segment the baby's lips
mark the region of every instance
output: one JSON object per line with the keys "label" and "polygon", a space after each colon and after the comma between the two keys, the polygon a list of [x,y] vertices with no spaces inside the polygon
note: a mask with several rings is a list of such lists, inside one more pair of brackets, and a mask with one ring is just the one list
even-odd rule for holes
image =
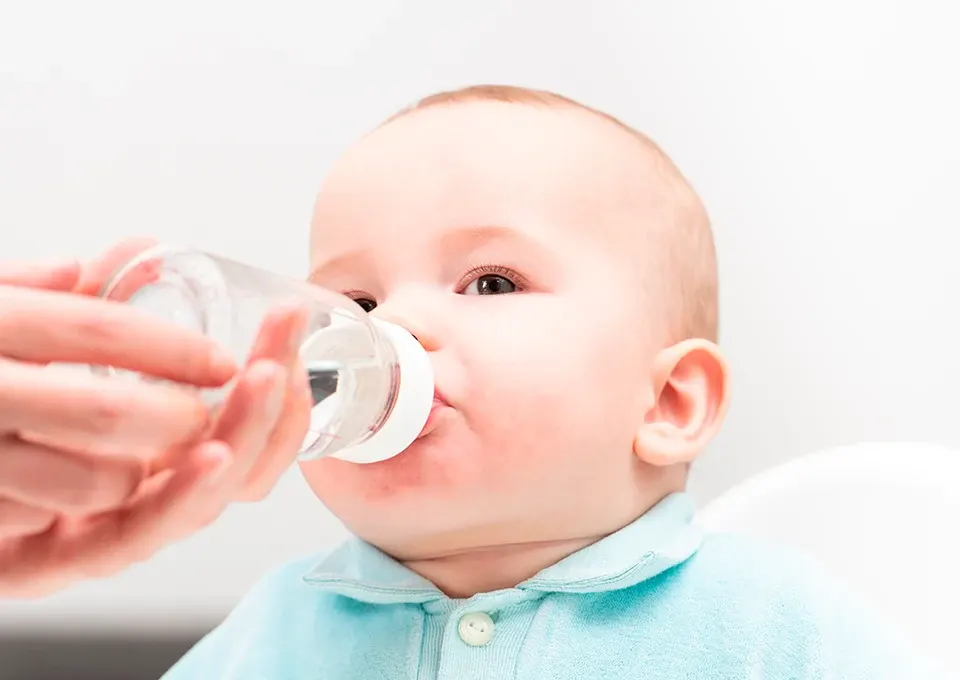
{"label": "baby's lips", "polygon": [[431,432],[435,429],[435,423],[436,421],[435,414],[438,409],[446,407],[450,409],[450,405],[440,392],[435,391],[433,405],[426,421],[421,431],[417,436],[418,439]]}

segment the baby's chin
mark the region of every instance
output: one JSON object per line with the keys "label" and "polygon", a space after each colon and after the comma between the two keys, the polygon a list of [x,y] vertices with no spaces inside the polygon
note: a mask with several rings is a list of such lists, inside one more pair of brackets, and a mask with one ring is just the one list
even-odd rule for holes
{"label": "baby's chin", "polygon": [[420,543],[426,536],[457,531],[466,518],[462,516],[465,485],[470,486],[470,447],[453,427],[422,436],[402,453],[385,461],[369,464],[356,464],[330,458],[300,464],[305,479],[323,504],[353,533],[384,550]]}

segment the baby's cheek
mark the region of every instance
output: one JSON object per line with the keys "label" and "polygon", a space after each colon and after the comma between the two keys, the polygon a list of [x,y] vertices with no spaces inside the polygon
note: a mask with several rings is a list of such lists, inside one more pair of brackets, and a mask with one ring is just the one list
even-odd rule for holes
{"label": "baby's cheek", "polygon": [[400,455],[377,463],[361,465],[330,458],[301,464],[304,475],[314,492],[336,513],[338,507],[346,507],[357,503],[371,505],[387,502],[396,504],[404,499],[423,499],[427,496],[441,496],[452,492],[466,479],[477,479],[480,471],[477,447],[455,421],[415,442]]}
{"label": "baby's cheek", "polygon": [[334,459],[326,459],[301,465],[305,478],[318,497],[337,515],[358,504],[373,504],[394,498],[405,490],[423,486],[428,476],[421,461],[413,461],[404,454],[389,460],[367,465],[356,464]]}
{"label": "baby's cheek", "polygon": [[528,481],[548,476],[553,466],[563,463],[557,460],[558,452],[569,447],[570,438],[577,439],[581,415],[570,404],[576,401],[576,389],[564,390],[554,382],[548,385],[531,370],[525,373],[518,370],[507,374],[481,373],[483,380],[475,380],[469,393],[454,407],[441,412],[439,426],[431,433],[415,442],[401,455],[375,464],[359,465],[330,458],[301,464],[305,478],[324,503],[337,514],[348,511],[357,504],[371,506],[389,502],[392,509],[401,507],[404,501],[461,501],[464,497],[504,493],[515,486],[525,487]]}

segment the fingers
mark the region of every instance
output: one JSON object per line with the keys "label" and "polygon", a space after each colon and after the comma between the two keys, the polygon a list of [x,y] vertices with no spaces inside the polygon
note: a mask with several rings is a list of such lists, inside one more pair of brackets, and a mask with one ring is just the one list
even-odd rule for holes
{"label": "fingers", "polygon": [[301,448],[310,423],[310,412],[313,405],[307,372],[298,361],[297,368],[293,371],[281,417],[266,445],[265,449],[257,459],[235,499],[239,501],[259,501],[266,497],[284,473],[294,461]]}
{"label": "fingers", "polygon": [[[244,480],[269,442],[271,436],[278,423],[285,400],[286,378],[283,368],[267,359],[253,363],[233,392],[212,437],[227,444],[232,451],[233,459],[230,468],[224,475],[224,487],[237,486]],[[235,489],[227,488],[228,497],[234,495]]]}
{"label": "fingers", "polygon": [[138,238],[124,241],[113,247],[100,257],[84,267],[79,281],[74,291],[83,294],[93,296],[98,295],[105,284],[120,267],[139,254],[156,245],[156,240],[147,238]]}
{"label": "fingers", "polygon": [[252,362],[262,359],[271,359],[290,369],[297,361],[307,316],[306,310],[301,308],[288,308],[274,310],[266,316],[251,350],[248,362]]}
{"label": "fingers", "polygon": [[142,466],[135,461],[107,458],[95,458],[89,455],[70,453],[10,437],[0,440],[0,498],[37,508],[70,515],[76,515],[100,512],[120,505],[134,492],[141,478]]}
{"label": "fingers", "polygon": [[253,353],[253,359],[238,380],[215,426],[208,434],[214,438],[181,453],[179,464],[143,481],[119,510],[109,511],[91,518],[56,521],[48,531],[15,539],[15,543],[0,544],[0,593],[10,593],[19,597],[43,595],[80,578],[107,576],[151,556],[163,547],[194,532],[215,519],[240,488],[244,494],[262,494],[269,490],[296,455],[307,427],[311,402],[305,372],[296,359],[304,316],[295,310],[274,315],[265,325]]}
{"label": "fingers", "polygon": [[0,499],[0,541],[8,540],[13,538],[43,533],[55,522],[57,516],[55,512],[25,505],[12,500]]}
{"label": "fingers", "polygon": [[65,260],[53,262],[0,263],[0,284],[4,285],[65,291],[71,290],[78,282],[80,275],[80,264],[74,260]]}
{"label": "fingers", "polygon": [[0,597],[38,597],[57,590],[78,579],[106,577],[147,558],[171,542],[201,528],[196,514],[204,507],[209,490],[230,457],[229,449],[221,442],[205,442],[196,447],[189,462],[148,493],[139,496],[137,502],[117,510],[74,522],[58,521],[47,531],[0,544]]}
{"label": "fingers", "polygon": [[[124,509],[102,515],[87,524],[83,531],[74,536],[60,552],[62,556],[78,565],[86,576],[102,577],[117,572],[135,562],[145,560],[170,543],[195,532],[214,519],[222,509],[223,505],[212,503],[209,497],[231,460],[231,451],[223,442],[209,441],[196,446],[188,462],[170,476],[164,484],[155,486],[150,493],[141,495],[135,503]],[[217,512],[210,512],[215,505]]]}
{"label": "fingers", "polygon": [[222,386],[234,375],[237,366],[230,355],[209,338],[127,306],[72,294],[0,287],[0,356],[38,363],[58,362],[99,365],[131,370],[157,377],[204,387]]}
{"label": "fingers", "polygon": [[183,389],[157,384],[111,379],[0,359],[0,433],[29,432],[48,444],[56,443],[70,449],[135,452],[146,449],[153,453],[190,440],[204,430],[208,417],[208,411],[198,396]]}
{"label": "fingers", "polygon": [[161,258],[148,258],[137,262],[125,270],[119,280],[112,282],[109,290],[104,292],[103,298],[115,302],[128,302],[147,285],[159,281],[164,264]]}
{"label": "fingers", "polygon": [[[270,397],[264,392],[270,389],[270,384],[262,385],[258,372],[262,370],[273,371],[257,365],[265,361],[283,374],[285,366],[296,365],[300,342],[306,318],[305,309],[276,309],[266,316],[251,351],[248,366],[237,380],[224,404],[220,407],[216,421],[202,436],[227,442],[233,451],[235,459],[228,477],[236,487],[254,465],[261,451],[255,448],[257,442],[267,442],[277,423],[276,419],[264,418],[266,412],[274,410],[263,403]],[[175,448],[163,453],[150,463],[151,472],[175,467],[180,464],[185,449]],[[287,377],[282,375],[278,378],[286,383]],[[256,426],[267,429],[261,432],[256,431]],[[286,396],[281,395],[281,407]]]}
{"label": "fingers", "polygon": [[[236,403],[228,404],[214,436],[230,445],[235,458],[227,477],[233,485],[230,500],[258,500],[267,494],[279,476],[293,461],[301,445],[309,423],[309,407],[304,408],[303,394],[307,391],[306,378],[298,357],[306,316],[305,309],[286,309],[275,311],[266,318],[251,353],[252,362],[248,374],[266,362],[280,369],[279,383],[259,385],[248,383],[245,390],[238,391]],[[256,426],[244,412],[248,408],[264,416]]]}

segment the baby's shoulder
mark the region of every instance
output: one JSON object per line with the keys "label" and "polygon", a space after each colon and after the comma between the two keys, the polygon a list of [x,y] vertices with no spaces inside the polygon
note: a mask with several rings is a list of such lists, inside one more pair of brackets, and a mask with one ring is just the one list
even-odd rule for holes
{"label": "baby's shoulder", "polygon": [[832,575],[818,560],[788,547],[741,536],[717,534],[707,535],[697,553],[666,577],[659,589],[665,603],[683,603],[687,620],[707,638],[712,634],[729,650],[742,646],[743,657],[790,669],[823,668],[829,677],[872,678],[928,678],[925,663],[896,621],[882,613],[847,584]]}
{"label": "baby's shoulder", "polygon": [[819,562],[810,556],[791,547],[742,535],[717,533],[706,534],[699,549],[683,566],[683,577],[693,583],[708,587],[722,585],[726,588],[743,589],[760,594],[794,592],[807,596],[809,590],[817,591],[826,587],[836,587],[836,583]]}
{"label": "baby's shoulder", "polygon": [[685,590],[693,591],[700,602],[721,602],[728,615],[738,617],[755,617],[769,622],[781,619],[794,627],[804,625],[822,625],[824,619],[839,616],[841,608],[849,608],[848,615],[855,616],[863,605],[849,590],[816,559],[790,547],[745,536],[729,534],[707,534],[697,552],[676,571],[675,584]]}

